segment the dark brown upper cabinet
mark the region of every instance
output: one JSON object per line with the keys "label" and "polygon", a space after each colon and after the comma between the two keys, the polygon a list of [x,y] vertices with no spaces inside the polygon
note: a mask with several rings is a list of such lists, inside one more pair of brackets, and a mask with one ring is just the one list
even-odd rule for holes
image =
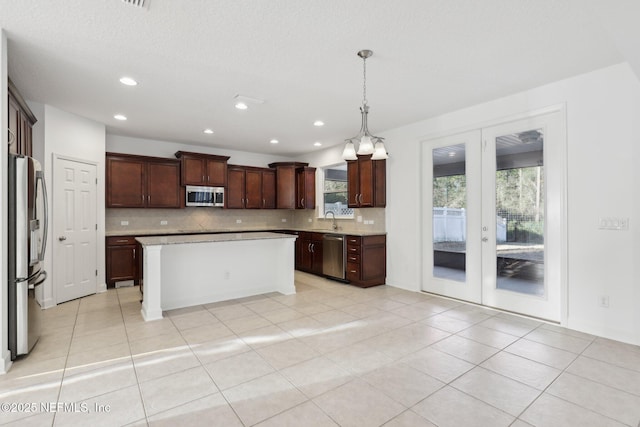
{"label": "dark brown upper cabinet", "polygon": [[181,208],[184,204],[183,192],[180,185],[180,164],[178,160],[121,154],[107,153],[106,158],[106,208]]}
{"label": "dark brown upper cabinet", "polygon": [[181,185],[216,186],[223,187],[227,187],[227,162],[230,157],[179,151],[174,154],[181,162]]}
{"label": "dark brown upper cabinet", "polygon": [[371,160],[371,155],[367,156],[358,156],[358,160],[351,161],[347,161],[348,188],[348,206],[352,208],[379,207],[386,207],[386,160]]}
{"label": "dark brown upper cabinet", "polygon": [[292,162],[279,162],[269,164],[269,167],[275,169],[276,177],[276,208],[281,209],[311,209],[315,208],[315,168],[308,166],[308,163]]}

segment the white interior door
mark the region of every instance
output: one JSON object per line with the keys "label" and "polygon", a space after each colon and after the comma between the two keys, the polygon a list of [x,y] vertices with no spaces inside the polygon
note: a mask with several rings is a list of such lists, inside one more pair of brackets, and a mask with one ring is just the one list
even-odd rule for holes
{"label": "white interior door", "polygon": [[53,192],[53,234],[52,243],[54,264],[53,269],[54,285],[56,292],[56,304],[96,293],[97,289],[97,199],[96,164],[56,157],[54,161]]}
{"label": "white interior door", "polygon": [[566,239],[565,214],[565,143],[560,113],[554,113],[427,141],[423,146],[423,290],[476,303],[555,321],[561,318],[561,293],[566,261],[564,251]]}

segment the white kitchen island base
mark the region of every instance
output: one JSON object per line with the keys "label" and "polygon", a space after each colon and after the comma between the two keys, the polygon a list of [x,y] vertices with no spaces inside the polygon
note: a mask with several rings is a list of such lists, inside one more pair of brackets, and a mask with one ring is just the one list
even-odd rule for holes
{"label": "white kitchen island base", "polygon": [[295,293],[294,276],[294,256],[296,236],[276,233],[233,233],[225,234],[149,237],[141,237],[137,238],[144,248],[142,317],[147,321],[161,319],[163,311],[267,293],[275,291],[286,295]]}

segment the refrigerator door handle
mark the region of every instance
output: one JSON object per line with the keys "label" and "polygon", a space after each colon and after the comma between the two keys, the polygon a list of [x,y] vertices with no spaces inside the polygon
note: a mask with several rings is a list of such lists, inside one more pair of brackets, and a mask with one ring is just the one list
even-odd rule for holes
{"label": "refrigerator door handle", "polygon": [[[37,171],[36,175],[36,179],[40,181],[42,185],[43,195],[43,206],[44,220],[43,231],[42,246],[38,258],[40,261],[44,261],[44,257],[46,249],[48,236],[48,198],[46,184],[43,171]],[[45,273],[45,280],[46,278],[46,271]]]}

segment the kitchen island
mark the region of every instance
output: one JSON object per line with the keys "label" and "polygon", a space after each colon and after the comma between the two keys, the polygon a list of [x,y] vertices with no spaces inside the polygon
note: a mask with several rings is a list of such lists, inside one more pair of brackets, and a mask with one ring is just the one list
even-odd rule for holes
{"label": "kitchen island", "polygon": [[294,256],[296,236],[269,232],[257,232],[253,233],[235,233],[140,237],[135,238],[144,248],[143,274],[144,280],[144,292],[141,314],[146,321],[162,319],[162,311],[227,300],[272,292],[279,292],[286,295],[295,293],[294,276]]}

